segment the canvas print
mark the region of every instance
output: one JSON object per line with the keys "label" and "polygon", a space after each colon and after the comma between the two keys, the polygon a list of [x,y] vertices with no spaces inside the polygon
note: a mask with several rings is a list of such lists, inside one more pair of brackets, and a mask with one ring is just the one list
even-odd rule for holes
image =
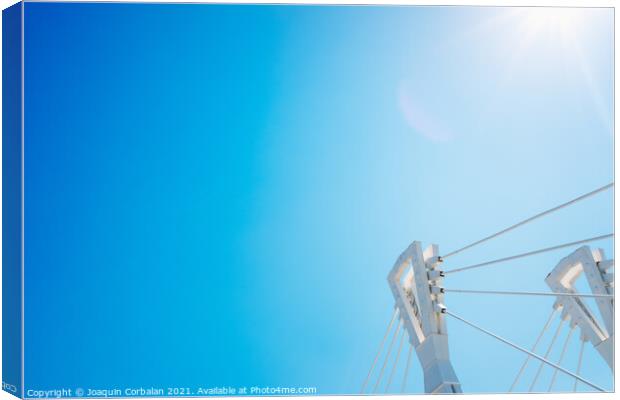
{"label": "canvas print", "polygon": [[3,390],[20,398],[284,396],[475,393],[614,392],[614,128],[614,12],[613,8],[253,4],[194,4],[25,1],[3,10],[3,349]]}

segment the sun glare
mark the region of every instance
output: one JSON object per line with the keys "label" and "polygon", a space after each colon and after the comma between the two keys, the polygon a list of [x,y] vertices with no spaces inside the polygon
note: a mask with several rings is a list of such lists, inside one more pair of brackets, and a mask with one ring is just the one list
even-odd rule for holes
{"label": "sun glare", "polygon": [[553,8],[541,7],[527,10],[523,16],[522,26],[526,33],[533,34],[544,34],[553,35],[572,36],[582,29],[582,17],[579,9],[571,8]]}

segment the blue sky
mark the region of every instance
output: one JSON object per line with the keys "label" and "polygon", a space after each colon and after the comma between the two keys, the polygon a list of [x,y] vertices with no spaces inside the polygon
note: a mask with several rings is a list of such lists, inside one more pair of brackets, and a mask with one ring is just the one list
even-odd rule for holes
{"label": "blue sky", "polygon": [[[613,180],[613,10],[605,9],[434,7],[244,6],[26,3],[26,11],[26,350],[26,389],[62,386],[91,387],[232,385],[316,386],[321,394],[358,392],[391,314],[393,300],[385,279],[394,261],[412,240],[439,244],[441,252],[454,249]],[[612,192],[608,192],[448,260],[445,269],[612,232]],[[523,359],[521,354],[451,319],[449,325],[452,360],[465,392],[507,391]],[[550,311],[552,299],[453,294],[445,299],[450,310],[529,348]],[[567,250],[448,277],[445,287],[478,289],[547,290],[543,279]],[[587,347],[583,375],[610,389],[612,379],[606,365]],[[414,362],[407,390],[418,393],[424,388],[418,362]],[[556,389],[571,389],[572,381],[559,377]],[[575,350],[565,358],[569,370],[577,363]],[[611,257],[611,241],[599,243]]]}

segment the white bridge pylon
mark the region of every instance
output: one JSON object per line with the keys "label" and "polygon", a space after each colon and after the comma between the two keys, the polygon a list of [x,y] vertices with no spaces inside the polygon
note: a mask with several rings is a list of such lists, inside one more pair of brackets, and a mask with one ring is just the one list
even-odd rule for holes
{"label": "white bridge pylon", "polygon": [[[613,188],[613,182],[542,212],[453,251],[440,256],[437,245],[431,245],[423,251],[420,242],[414,241],[398,258],[388,275],[388,282],[395,301],[393,315],[361,390],[364,394],[394,323],[399,320],[389,345],[372,392],[376,393],[379,388],[397,337],[401,334],[395,359],[387,384],[383,389],[388,392],[398,365],[404,337],[408,336],[409,348],[401,392],[405,392],[412,350],[416,351],[424,375],[424,392],[429,393],[461,393],[462,389],[450,359],[446,315],[527,355],[508,393],[515,389],[530,360],[534,359],[540,362],[528,390],[534,392],[542,370],[546,365],[555,368],[547,390],[552,392],[559,371],[574,379],[573,391],[577,391],[578,382],[600,392],[607,392],[604,388],[580,375],[583,358],[584,343],[590,342],[607,364],[613,375],[614,320],[614,259],[607,260],[602,249],[592,249],[584,244],[614,238],[614,232],[537,249],[487,261],[445,270],[440,267],[445,260],[541,218]],[[531,349],[527,349],[484,328],[454,313],[445,306],[444,297],[446,293],[556,297],[550,315]],[[570,248],[572,252],[558,263],[545,278],[546,284],[551,288],[550,292],[531,291],[485,290],[445,287],[441,284],[453,274],[499,265],[506,262]],[[572,334],[579,329],[580,351],[576,371],[572,371],[562,366]],[[560,320],[547,350],[538,355],[537,347],[555,316],[559,316]],[[552,348],[564,326],[569,327],[559,358],[555,361],[551,360]],[[576,283],[581,276],[587,281],[588,289],[585,294],[578,291]]]}
{"label": "white bridge pylon", "polygon": [[438,267],[441,262],[437,245],[431,245],[423,253],[420,241],[415,241],[401,254],[388,276],[388,282],[395,299],[395,305],[403,325],[408,335],[411,346],[415,349],[424,374],[424,385],[426,393],[462,393],[461,386],[450,360],[448,344],[447,328],[442,304],[444,295],[439,289],[443,274]]}
{"label": "white bridge pylon", "polygon": [[[546,278],[545,281],[552,291],[559,294],[555,307],[562,307],[562,316],[571,319],[573,326],[580,327],[582,340],[589,341],[607,363],[613,373],[613,358],[614,327],[613,322],[614,302],[613,297],[606,297],[614,294],[613,274],[608,272],[614,265],[614,259],[607,260],[602,249],[592,249],[588,246],[582,246],[566,257],[562,259]],[[571,294],[578,294],[574,283],[583,273],[593,294],[601,296],[594,298],[602,321],[598,320],[588,305],[578,296],[563,296],[562,293]]]}

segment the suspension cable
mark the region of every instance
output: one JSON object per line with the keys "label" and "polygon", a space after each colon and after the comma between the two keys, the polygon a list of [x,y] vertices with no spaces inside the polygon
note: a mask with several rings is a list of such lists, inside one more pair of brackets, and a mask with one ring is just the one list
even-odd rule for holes
{"label": "suspension cable", "polygon": [[555,296],[578,297],[601,298],[612,298],[615,296],[608,294],[589,294],[575,293],[553,292],[541,292],[519,291],[497,291],[493,290],[489,291],[485,290],[452,289],[451,289],[443,288],[441,290],[446,293],[451,292],[458,293],[481,294],[513,295],[522,295],[545,296]]}
{"label": "suspension cable", "polygon": [[400,339],[396,356],[387,384],[385,391],[387,393],[390,387],[397,367],[402,349],[403,345],[403,341],[406,333],[406,329],[402,329]]}
{"label": "suspension cable", "polygon": [[[571,337],[576,327],[576,325],[572,326],[567,336],[562,349],[559,360],[558,361],[558,365],[561,365],[563,360]],[[556,380],[558,370],[556,369],[553,374],[551,382],[548,389],[548,392],[551,392]]]}
{"label": "suspension cable", "polygon": [[386,356],[383,363],[376,383],[373,389],[373,393],[376,393],[377,389],[380,384],[381,381],[388,361],[396,338],[402,326],[402,319],[400,319],[398,325],[390,342]]}
{"label": "suspension cable", "polygon": [[535,220],[543,216],[548,215],[563,208],[578,202],[608,189],[614,186],[613,182],[602,187],[573,199],[569,201],[530,217],[511,226],[468,245],[442,256],[443,259],[447,258],[458,253],[499,236],[512,230]]}
{"label": "suspension cable", "polygon": [[[579,356],[576,374],[579,374],[581,369],[583,354],[585,342],[586,342],[585,339],[581,338],[581,343]],[[577,392],[577,387],[578,381],[579,380],[575,379],[573,387],[573,392]]]}
{"label": "suspension cable", "polygon": [[382,339],[377,353],[373,361],[370,369],[366,378],[363,383],[360,393],[363,394],[368,382],[375,367],[379,357],[383,349],[385,342],[395,320],[398,313],[398,308],[395,308],[388,326]]}
{"label": "suspension cable", "polygon": [[552,362],[547,359],[525,349],[473,323],[468,321],[457,315],[451,312],[446,309],[442,309],[442,312],[453,317],[470,326],[520,351],[530,355],[535,358],[561,371],[570,376],[575,378],[584,383],[601,392],[605,392],[604,389],[573,373]]}
{"label": "suspension cable", "polygon": [[[535,342],[530,351],[534,353],[538,345],[544,334],[550,325],[552,319],[558,310],[560,308],[553,308],[542,330],[538,336]],[[516,386],[530,359],[531,355],[528,354],[509,390],[509,392],[512,392]]]}
{"label": "suspension cable", "polygon": [[[544,356],[544,358],[548,358],[548,357],[551,352],[555,342],[557,339],[565,321],[564,319],[561,319],[556,330],[551,342],[549,345],[547,350]],[[537,382],[544,365],[545,364],[541,363],[538,369],[533,381],[530,386],[528,392],[532,392]]]}
{"label": "suspension cable", "polygon": [[413,346],[410,342],[409,345],[409,349],[406,364],[405,370],[401,387],[401,393],[405,393],[407,380],[410,365],[413,347]]}
{"label": "suspension cable", "polygon": [[604,239],[609,238],[615,235],[613,233],[572,242],[558,245],[511,256],[493,260],[481,263],[459,268],[451,270],[443,271],[445,275],[452,273],[459,272],[472,269],[499,263],[516,259],[530,256],[542,253],[560,249],[576,245]]}

